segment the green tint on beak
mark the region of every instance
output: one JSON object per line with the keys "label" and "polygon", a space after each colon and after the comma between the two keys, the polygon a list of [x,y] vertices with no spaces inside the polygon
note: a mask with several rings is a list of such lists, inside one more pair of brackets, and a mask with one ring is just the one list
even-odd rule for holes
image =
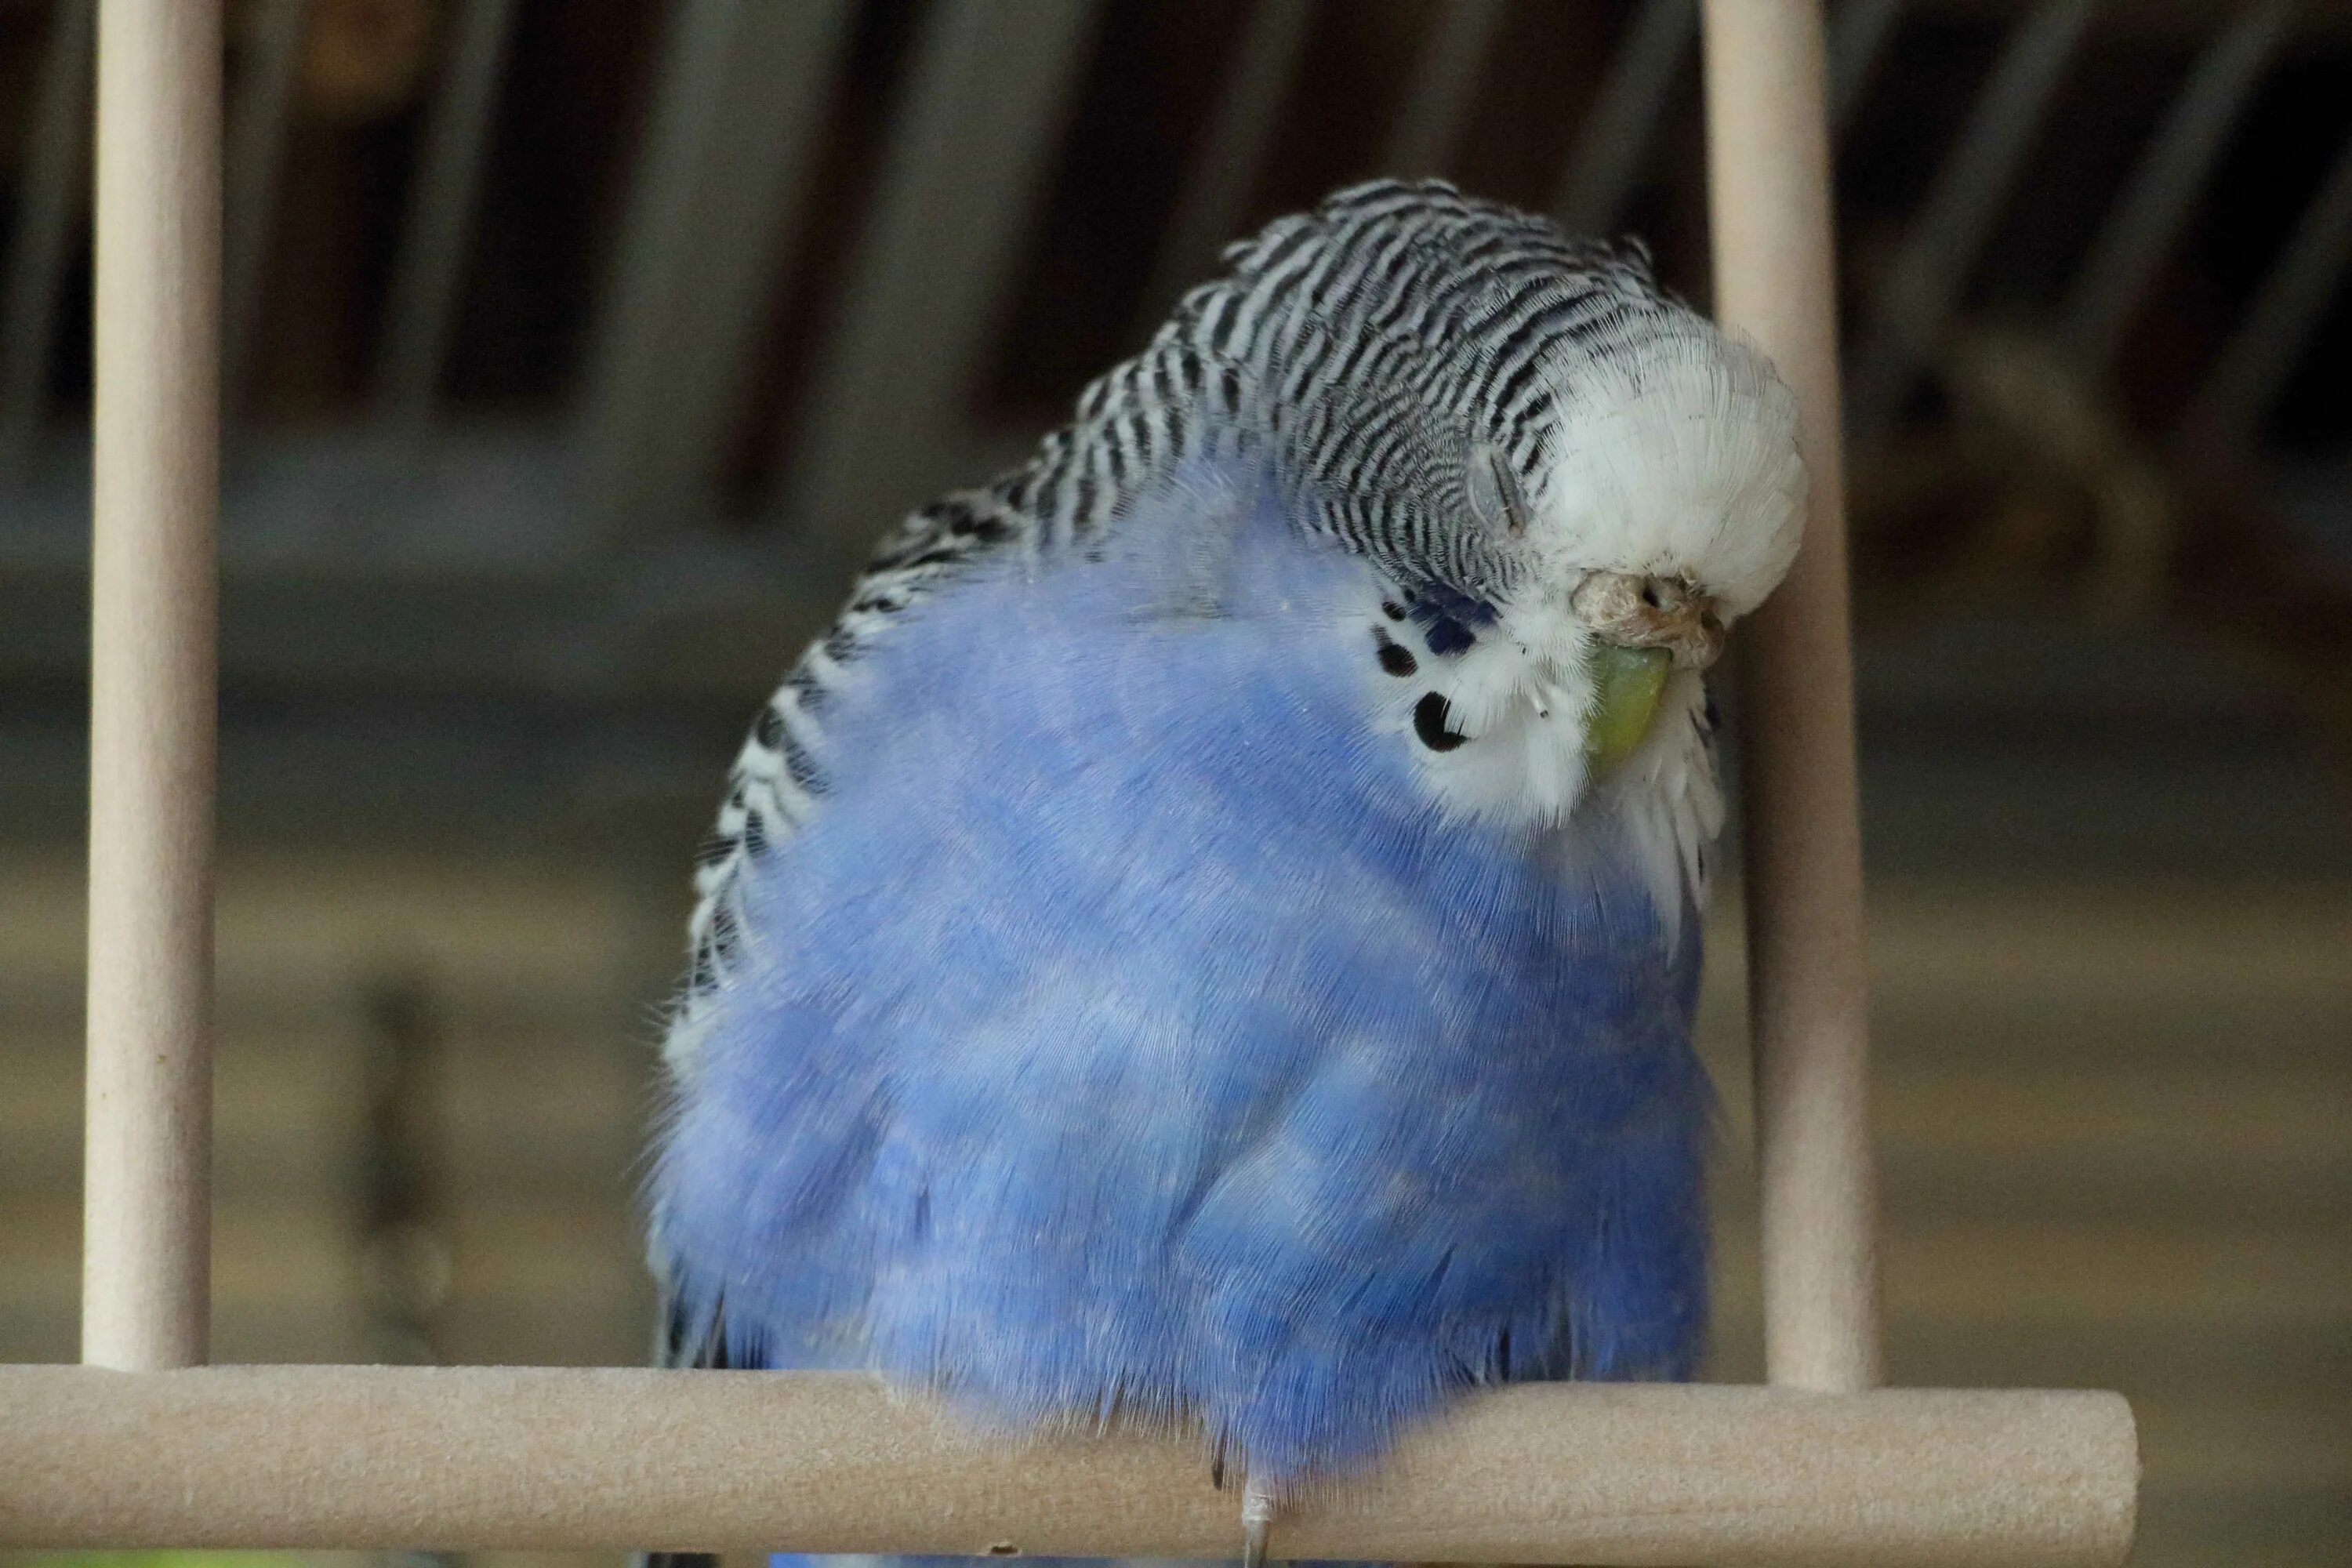
{"label": "green tint on beak", "polygon": [[1585,749],[1595,776],[1610,772],[1637,750],[1650,730],[1665,683],[1674,665],[1671,650],[1664,647],[1625,647],[1609,644],[1595,644],[1591,655],[1595,698],[1588,720]]}

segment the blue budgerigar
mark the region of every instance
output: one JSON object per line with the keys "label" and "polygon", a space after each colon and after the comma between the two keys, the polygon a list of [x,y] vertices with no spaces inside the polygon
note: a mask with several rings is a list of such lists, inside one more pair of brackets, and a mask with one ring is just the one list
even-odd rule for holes
{"label": "blue budgerigar", "polygon": [[670,1098],[651,1182],[653,1260],[667,1291],[667,1353],[685,1365],[871,1367],[986,1420],[1031,1429],[1135,1421],[1199,1435],[1205,1461],[1236,1477],[1249,1555],[1288,1491],[1374,1462],[1402,1429],[1476,1385],[1522,1379],[1688,1376],[1699,1350],[1706,1291],[1701,1175],[1711,1097],[1690,1041],[1710,844],[1722,816],[1702,671],[1790,563],[1804,504],[1792,398],[1763,359],[1661,291],[1643,253],[1589,242],[1436,183],[1350,188],[1232,248],[1227,277],[1191,291],[1144,352],[1096,382],[1025,468],[918,511],[885,541],[845,611],[760,713],[701,869],[691,973],[666,1046]]}

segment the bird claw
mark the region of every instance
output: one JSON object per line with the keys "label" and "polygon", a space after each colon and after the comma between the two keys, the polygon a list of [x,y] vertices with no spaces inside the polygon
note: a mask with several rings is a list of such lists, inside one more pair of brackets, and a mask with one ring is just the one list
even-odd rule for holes
{"label": "bird claw", "polygon": [[1242,1520],[1244,1535],[1244,1568],[1265,1568],[1268,1532],[1275,1512],[1275,1500],[1270,1490],[1254,1477],[1244,1485]]}

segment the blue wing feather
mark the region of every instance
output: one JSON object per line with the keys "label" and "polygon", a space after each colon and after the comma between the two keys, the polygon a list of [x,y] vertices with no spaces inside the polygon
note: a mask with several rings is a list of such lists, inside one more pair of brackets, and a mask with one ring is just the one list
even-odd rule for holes
{"label": "blue wing feather", "polygon": [[866,1364],[939,1386],[981,1415],[1025,1423],[1125,1417],[1191,1423],[1276,1482],[1363,1462],[1454,1388],[1502,1377],[1686,1375],[1703,1323],[1705,1258],[1698,1184],[1709,1091],[1687,1042],[1698,955],[1695,920],[1675,939],[1606,821],[1547,832],[1491,827],[1446,816],[1418,784],[1405,743],[1372,725],[1361,617],[1381,596],[1368,566],[1292,529],[1270,491],[1197,475],[1143,501],[1097,556],[1002,561],[921,605],[843,682],[826,726],[831,795],[818,821],[748,868],[742,952],[677,1089],[653,1182],[657,1246],[688,1319],[722,1317],[731,1361]]}

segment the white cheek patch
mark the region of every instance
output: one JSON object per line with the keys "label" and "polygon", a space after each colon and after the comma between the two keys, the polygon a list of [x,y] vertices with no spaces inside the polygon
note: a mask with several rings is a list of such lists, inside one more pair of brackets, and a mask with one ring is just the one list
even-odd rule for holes
{"label": "white cheek patch", "polygon": [[[1459,815],[1512,825],[1550,824],[1564,820],[1584,790],[1587,775],[1584,716],[1592,696],[1580,664],[1562,665],[1523,649],[1497,626],[1457,656],[1426,658],[1418,693],[1396,700],[1392,721],[1412,745],[1423,776],[1438,798]],[[1428,744],[1429,715],[1442,702],[1445,729],[1465,740],[1444,750]]]}
{"label": "white cheek patch", "polygon": [[[1582,806],[1617,821],[1668,931],[1677,930],[1685,903],[1705,908],[1707,848],[1721,827],[1724,805],[1710,758],[1703,681],[1694,670],[1675,673],[1662,698],[1651,731],[1631,757],[1602,778],[1592,777],[1585,745],[1587,712],[1593,700],[1583,630],[1562,616],[1543,616],[1538,625],[1510,617],[1475,631],[1472,644],[1448,654],[1431,650],[1431,632],[1393,597],[1383,600],[1364,618],[1366,678],[1377,728],[1408,753],[1432,798],[1451,814],[1499,826],[1559,828]],[[1443,630],[1433,638],[1443,647],[1455,647],[1455,637]]]}
{"label": "white cheek patch", "polygon": [[[1565,820],[1588,783],[1584,716],[1592,696],[1579,647],[1563,656],[1557,640],[1566,623],[1537,628],[1516,627],[1507,621],[1479,628],[1460,628],[1449,621],[1427,626],[1390,597],[1373,618],[1370,689],[1377,726],[1408,751],[1432,795],[1455,815],[1508,825],[1551,824]],[[1539,642],[1519,635],[1532,628],[1542,635]]]}

